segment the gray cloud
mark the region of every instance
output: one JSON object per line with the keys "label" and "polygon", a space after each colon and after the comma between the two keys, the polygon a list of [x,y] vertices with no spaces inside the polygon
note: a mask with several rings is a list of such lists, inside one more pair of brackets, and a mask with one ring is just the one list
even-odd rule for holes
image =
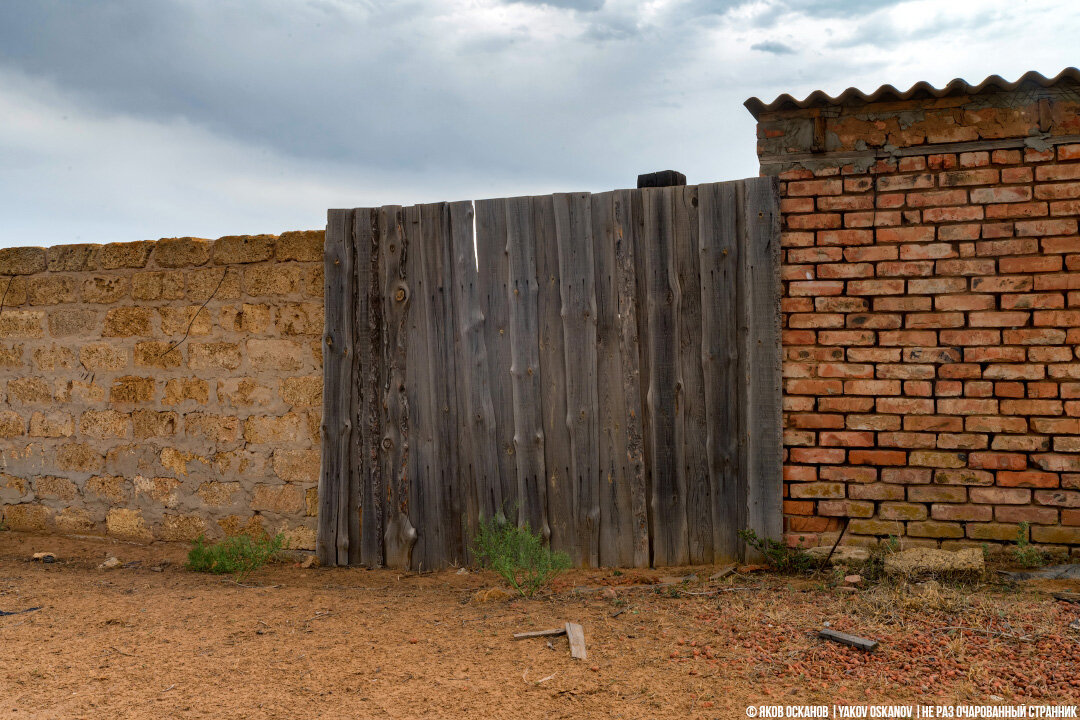
{"label": "gray cloud", "polygon": [[749,47],[753,50],[780,55],[793,54],[796,52],[790,47],[783,43],[775,41],[765,41],[753,44]]}

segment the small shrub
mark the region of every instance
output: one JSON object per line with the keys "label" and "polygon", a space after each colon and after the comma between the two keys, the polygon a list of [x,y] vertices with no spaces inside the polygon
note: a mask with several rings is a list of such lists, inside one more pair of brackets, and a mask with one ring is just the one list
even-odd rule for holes
{"label": "small shrub", "polygon": [[744,529],[737,532],[739,536],[749,546],[763,556],[767,564],[777,571],[787,573],[803,573],[815,570],[820,567],[821,561],[800,549],[766,537],[759,537],[753,529]]}
{"label": "small shrub", "polygon": [[564,553],[551,551],[543,542],[542,538],[531,531],[527,525],[519,527],[510,521],[494,519],[482,520],[473,544],[473,551],[480,565],[495,572],[523,597],[530,597],[550,583],[557,574],[570,567],[569,557]]}
{"label": "small shrub", "polygon": [[887,556],[899,551],[900,547],[899,537],[891,535],[886,539],[881,541],[875,545],[870,547],[868,553],[868,558],[860,568],[860,575],[867,581],[871,583],[881,580],[884,576],[884,567]]}
{"label": "small shrub", "polygon": [[262,567],[275,558],[285,549],[285,538],[283,534],[278,534],[272,537],[254,539],[247,535],[233,536],[212,544],[207,544],[204,535],[195,540],[189,553],[186,567],[191,571],[217,574],[232,574],[236,582],[240,582],[252,572]]}
{"label": "small shrub", "polygon": [[1041,550],[1030,545],[1028,540],[1029,526],[1029,522],[1021,522],[1017,534],[1016,544],[1011,548],[1011,552],[1015,560],[1023,566],[1029,568],[1040,567],[1046,564],[1047,558],[1045,553]]}

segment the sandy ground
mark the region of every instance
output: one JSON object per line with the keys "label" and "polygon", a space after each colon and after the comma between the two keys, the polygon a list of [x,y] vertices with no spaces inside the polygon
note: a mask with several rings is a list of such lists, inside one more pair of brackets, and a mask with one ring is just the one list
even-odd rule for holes
{"label": "sandy ground", "polygon": [[[303,569],[293,564],[273,566],[250,577],[247,588],[226,579],[183,570],[185,546],[62,539],[1,532],[0,537],[0,610],[13,611],[41,605],[41,611],[0,617],[0,718],[304,718],[743,717],[747,704],[880,703],[1040,703],[1080,701],[1080,633],[1067,626],[1080,616],[1080,606],[1055,600],[1045,591],[1076,586],[950,588],[878,586],[854,592],[833,586],[832,578],[792,579],[754,572],[708,581],[711,569],[697,569],[698,580],[671,587],[641,587],[677,572],[576,571],[561,578],[555,593],[542,599],[476,602],[473,595],[498,583],[486,573],[449,571],[422,575],[355,569]],[[589,655],[586,661],[570,659],[566,638],[513,641],[512,633],[559,626],[568,619],[584,625]],[[811,634],[827,621],[834,627],[882,641],[872,655],[817,639]],[[137,566],[111,570],[96,568],[109,554]],[[30,554],[44,549],[58,554],[56,564],[31,563]],[[591,589],[614,586],[614,599]]]}

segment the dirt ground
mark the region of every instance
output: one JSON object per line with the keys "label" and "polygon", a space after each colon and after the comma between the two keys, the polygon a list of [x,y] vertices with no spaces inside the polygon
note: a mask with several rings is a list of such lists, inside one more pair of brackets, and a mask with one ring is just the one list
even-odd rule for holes
{"label": "dirt ground", "polygon": [[[1054,600],[1047,591],[1080,589],[1063,582],[1032,587],[879,586],[845,591],[824,575],[808,579],[744,572],[710,582],[711,569],[695,569],[698,579],[668,587],[642,587],[688,571],[576,571],[561,577],[553,594],[541,599],[476,602],[475,594],[498,583],[488,573],[447,571],[424,575],[356,569],[305,569],[289,563],[259,571],[241,586],[228,579],[184,571],[185,546],[161,544],[146,546],[0,532],[0,610],[42,609],[0,618],[0,718],[303,718],[743,717],[747,704],[1021,703],[1080,702],[1080,633],[1067,627],[1080,616],[1080,605]],[[514,632],[557,627],[569,619],[584,625],[589,659],[572,660],[565,638],[513,641]],[[878,651],[867,653],[816,639],[812,634],[824,625],[880,640]],[[111,554],[135,566],[102,571],[96,566]],[[33,551],[56,552],[55,564],[31,563]]]}

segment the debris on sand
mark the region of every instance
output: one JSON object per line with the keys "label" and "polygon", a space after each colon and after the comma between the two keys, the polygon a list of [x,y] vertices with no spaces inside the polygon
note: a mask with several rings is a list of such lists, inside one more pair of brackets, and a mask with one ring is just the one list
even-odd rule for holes
{"label": "debris on sand", "polygon": [[1012,572],[1000,571],[1000,575],[1007,580],[1020,581],[1035,579],[1073,579],[1080,580],[1080,563],[1075,563],[1050,566],[1033,570],[1016,571]]}
{"label": "debris on sand", "polygon": [[474,604],[481,604],[486,603],[501,602],[512,599],[513,595],[499,587],[491,587],[493,588],[479,590],[472,596],[471,601]]}
{"label": "debris on sand", "polygon": [[110,556],[103,562],[98,566],[99,569],[106,570],[113,569],[121,566],[122,564],[118,558],[114,556]]}
{"label": "debris on sand", "polygon": [[30,560],[48,564],[56,562],[56,555],[51,552],[35,552]]}

